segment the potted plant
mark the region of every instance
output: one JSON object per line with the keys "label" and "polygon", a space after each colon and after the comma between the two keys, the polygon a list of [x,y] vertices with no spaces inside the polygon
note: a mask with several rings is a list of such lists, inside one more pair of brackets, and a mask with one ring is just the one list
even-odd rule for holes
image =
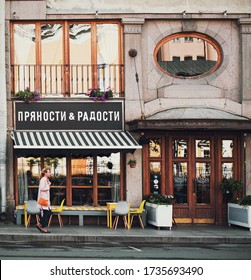
{"label": "potted plant", "polygon": [[28,86],[25,90],[21,90],[19,91],[15,94],[15,98],[18,100],[21,100],[25,102],[25,103],[29,103],[33,101],[34,102],[38,101],[40,99],[40,95],[36,90],[32,91],[31,91]]}
{"label": "potted plant", "polygon": [[231,203],[228,203],[228,222],[229,226],[232,224],[249,228],[250,232],[251,230],[251,195],[247,195],[242,198]]}
{"label": "potted plant", "polygon": [[242,190],[242,182],[239,180],[234,179],[232,178],[228,178],[224,177],[221,182],[220,185],[220,189],[223,194],[226,203],[230,202],[230,201],[238,199]]}
{"label": "potted plant", "polygon": [[110,98],[113,97],[113,92],[111,88],[109,86],[107,89],[103,91],[99,88],[90,88],[88,92],[85,94],[94,100],[95,101],[104,101],[104,102]]}
{"label": "potted plant", "polygon": [[147,219],[148,223],[158,227],[158,229],[161,227],[167,227],[171,230],[173,218],[173,206],[172,204],[174,200],[174,197],[170,195],[152,194],[147,195],[143,198],[146,200],[145,208],[147,212]]}
{"label": "potted plant", "polygon": [[135,168],[136,166],[136,160],[134,159],[129,159],[128,163],[127,163],[131,168]]}

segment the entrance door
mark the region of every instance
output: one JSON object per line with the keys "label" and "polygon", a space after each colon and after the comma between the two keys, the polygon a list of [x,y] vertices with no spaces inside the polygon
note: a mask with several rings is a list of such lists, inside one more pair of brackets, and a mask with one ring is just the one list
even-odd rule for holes
{"label": "entrance door", "polygon": [[172,156],[169,162],[172,162],[172,172],[170,172],[168,163],[166,166],[166,172],[168,173],[169,181],[173,188],[173,194],[175,198],[175,210],[176,214],[183,222],[206,223],[213,223],[215,215],[215,196],[213,171],[215,164],[215,157],[211,156],[214,154],[213,139],[212,137],[195,137],[181,138],[178,136],[173,136],[170,140],[172,144]]}
{"label": "entrance door", "polygon": [[187,223],[222,223],[223,211],[222,197],[218,187],[223,176],[233,177],[238,178],[240,174],[240,157],[238,152],[240,143],[239,137],[228,134],[190,133],[169,133],[166,136],[157,138],[152,137],[148,146],[148,172],[144,176],[146,184],[145,194],[151,193],[173,194],[175,199],[174,211],[174,215],[176,222]]}

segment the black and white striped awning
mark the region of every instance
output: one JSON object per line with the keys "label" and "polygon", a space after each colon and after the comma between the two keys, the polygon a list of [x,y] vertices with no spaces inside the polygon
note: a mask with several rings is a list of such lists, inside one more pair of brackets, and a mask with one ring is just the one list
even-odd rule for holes
{"label": "black and white striped awning", "polygon": [[127,150],[140,149],[141,147],[132,136],[130,133],[122,131],[118,132],[68,132],[70,131],[62,132],[41,132],[35,132],[13,131],[12,136],[13,141],[14,139],[14,148],[17,149],[69,149],[82,150],[80,149],[97,150],[99,149],[104,150]]}

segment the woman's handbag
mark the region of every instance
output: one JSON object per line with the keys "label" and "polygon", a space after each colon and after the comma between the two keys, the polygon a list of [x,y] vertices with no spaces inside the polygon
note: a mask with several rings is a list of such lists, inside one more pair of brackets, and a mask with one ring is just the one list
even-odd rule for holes
{"label": "woman's handbag", "polygon": [[39,203],[40,205],[48,207],[49,203],[49,201],[48,200],[41,197],[40,197],[38,201],[38,205]]}

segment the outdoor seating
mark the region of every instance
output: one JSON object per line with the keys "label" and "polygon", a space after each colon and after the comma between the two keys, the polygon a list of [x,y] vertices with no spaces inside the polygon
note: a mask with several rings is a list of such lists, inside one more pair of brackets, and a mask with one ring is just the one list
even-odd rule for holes
{"label": "outdoor seating", "polygon": [[141,216],[144,211],[144,207],[146,200],[143,200],[140,204],[139,208],[135,210],[131,210],[129,211],[130,223],[130,229],[132,226],[134,216],[138,216],[139,221],[141,228],[145,229],[144,228],[144,226]]}
{"label": "outdoor seating", "polygon": [[116,206],[115,211],[114,209],[114,214],[116,215],[113,223],[113,227],[116,231],[118,225],[119,217],[122,216],[123,218],[125,229],[126,227],[130,230],[129,219],[127,221],[127,216],[129,212],[129,205],[127,201],[119,201]]}
{"label": "outdoor seating", "polygon": [[[28,200],[25,208],[25,224],[26,228],[30,226],[31,216],[32,215],[36,215],[36,220],[38,224],[40,220],[39,216],[40,214],[40,209],[38,205],[36,200]],[[28,218],[27,216],[28,214]]]}
{"label": "outdoor seating", "polygon": [[52,213],[49,219],[48,226],[49,227],[50,227],[52,220],[53,215],[57,215],[58,219],[58,220],[60,227],[63,227],[63,221],[61,215],[60,215],[63,210],[63,206],[65,201],[65,199],[63,199],[59,207],[56,208],[51,210]]}

